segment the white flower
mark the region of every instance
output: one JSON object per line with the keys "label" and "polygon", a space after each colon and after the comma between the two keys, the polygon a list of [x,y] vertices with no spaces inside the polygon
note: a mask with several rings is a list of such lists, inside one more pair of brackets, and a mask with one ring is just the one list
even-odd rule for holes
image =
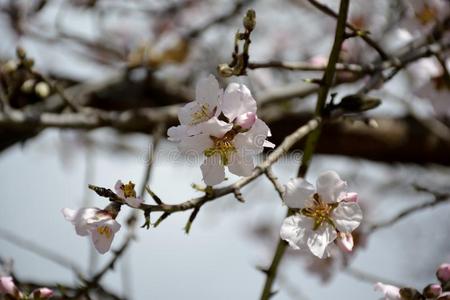
{"label": "white flower", "polygon": [[225,177],[224,167],[227,166],[231,173],[241,176],[250,176],[254,167],[253,156],[262,152],[264,147],[268,145],[266,139],[270,133],[266,124],[261,120],[257,119],[252,127],[247,132],[240,132],[232,127],[233,125],[220,120],[214,117],[205,123],[202,134],[186,138],[180,142],[180,149],[185,152],[193,152],[206,155],[206,159],[201,167],[204,182],[208,185],[214,185],[223,181]]}
{"label": "white flower", "polygon": [[[320,175],[316,182],[316,189],[308,182],[301,178],[292,179],[287,183],[284,201],[289,208],[299,210],[296,214],[285,219],[281,228],[280,235],[282,239],[287,241],[293,249],[302,249],[309,248],[312,253],[320,258],[329,257],[329,252],[327,248],[337,237],[339,233],[349,234],[358,227],[362,219],[362,212],[356,201],[358,197],[353,193],[346,193],[347,183],[341,180],[336,172],[328,171]],[[347,235],[345,248],[350,249],[350,239]]]}
{"label": "white flower", "polygon": [[77,210],[73,210],[65,207],[62,212],[66,220],[71,222],[75,227],[76,233],[81,236],[85,236],[90,235],[93,244],[99,253],[104,254],[109,250],[115,234],[120,229],[121,225],[116,221],[112,217],[108,212],[95,208],[84,208]]}
{"label": "white flower", "polygon": [[129,182],[128,184],[123,184],[121,180],[118,180],[115,185],[114,188],[117,195],[123,199],[126,203],[132,207],[137,208],[139,207],[142,202],[143,204],[143,199],[140,197],[136,196],[136,192],[134,188],[135,184],[130,181]]}
{"label": "white flower", "polygon": [[207,121],[211,118],[220,114],[220,110],[219,108],[223,94],[222,88],[220,90],[219,84],[213,75],[209,75],[207,78],[203,78],[197,83],[196,90],[196,99],[181,108],[178,113],[178,117],[180,122],[180,126],[174,126],[168,129],[168,139],[172,141],[181,141],[184,137],[197,134],[201,131],[201,124]]}
{"label": "white flower", "polygon": [[397,287],[391,285],[387,285],[379,282],[374,285],[374,290],[377,291],[382,292],[384,295],[384,300],[401,300],[400,289]]}
{"label": "white flower", "polygon": [[[253,98],[249,89],[244,84],[231,83],[222,95],[217,82],[211,75],[208,80],[200,82],[197,86],[197,99],[194,104],[188,104],[179,112],[180,126],[168,128],[169,140],[180,142],[179,147],[182,152],[192,155],[207,156],[201,167],[204,182],[208,185],[215,185],[225,180],[225,165],[231,173],[241,176],[250,176],[254,167],[253,156],[262,152],[265,147],[275,147],[266,138],[271,135],[269,128],[262,120],[258,119],[256,113],[257,107],[256,102]],[[206,103],[207,99],[215,98],[215,107],[213,101]],[[200,103],[208,104],[203,107]],[[211,105],[215,108],[210,109]]]}

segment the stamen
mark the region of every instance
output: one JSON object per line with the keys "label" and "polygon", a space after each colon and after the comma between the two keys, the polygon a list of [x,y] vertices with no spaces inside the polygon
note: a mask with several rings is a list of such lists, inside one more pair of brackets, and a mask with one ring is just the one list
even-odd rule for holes
{"label": "stamen", "polygon": [[203,104],[198,111],[195,112],[191,114],[192,120],[191,125],[195,125],[202,122],[206,121],[211,117],[209,114],[209,107],[207,104]]}
{"label": "stamen", "polygon": [[217,138],[213,136],[209,137],[214,141],[214,146],[205,150],[204,154],[208,157],[212,156],[216,154],[219,154],[221,161],[224,166],[229,164],[229,157],[232,153],[236,151],[236,149],[232,141],[235,135],[234,131],[230,131],[221,138]]}
{"label": "stamen", "polygon": [[101,235],[106,235],[104,236],[108,239],[110,239],[112,235],[111,229],[107,226],[100,226],[98,227],[97,228],[97,232]]}
{"label": "stamen", "polygon": [[307,217],[312,218],[314,223],[313,230],[317,230],[325,222],[326,222],[335,228],[334,222],[331,216],[332,211],[337,207],[338,203],[329,204],[321,200],[319,195],[316,192],[313,196],[313,204],[311,207],[303,208],[300,212]]}
{"label": "stamen", "polygon": [[124,196],[127,198],[132,197],[136,197],[136,191],[134,190],[135,184],[130,181],[128,182],[130,183],[122,185],[120,188],[124,193]]}

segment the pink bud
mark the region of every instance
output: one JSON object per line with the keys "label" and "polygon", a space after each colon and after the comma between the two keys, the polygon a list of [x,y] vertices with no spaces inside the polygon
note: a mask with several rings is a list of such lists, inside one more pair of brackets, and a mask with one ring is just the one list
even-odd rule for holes
{"label": "pink bud", "polygon": [[446,263],[442,264],[441,264],[436,273],[437,278],[443,283],[450,281],[450,264]]}
{"label": "pink bud", "polygon": [[423,295],[427,298],[431,298],[433,299],[439,296],[442,292],[442,287],[438,284],[431,284],[427,286],[426,286],[423,291]]}
{"label": "pink bud", "polygon": [[255,122],[256,120],[256,114],[252,112],[249,112],[242,114],[235,118],[234,124],[240,126],[241,128],[246,130],[251,128]]}
{"label": "pink bud", "polygon": [[45,287],[41,288],[40,288],[33,291],[32,294],[33,298],[38,299],[47,299],[53,296],[54,292],[50,289]]}
{"label": "pink bud", "polygon": [[15,297],[20,294],[19,291],[13,281],[13,278],[9,276],[0,276],[0,294],[9,294]]}
{"label": "pink bud", "polygon": [[336,243],[339,248],[343,251],[348,253],[352,252],[352,251],[354,244],[353,238],[351,233],[338,232],[338,236],[336,240]]}
{"label": "pink bud", "polygon": [[342,201],[352,203],[357,203],[358,201],[358,194],[354,192],[349,192],[351,193],[347,193],[343,199],[342,200]]}

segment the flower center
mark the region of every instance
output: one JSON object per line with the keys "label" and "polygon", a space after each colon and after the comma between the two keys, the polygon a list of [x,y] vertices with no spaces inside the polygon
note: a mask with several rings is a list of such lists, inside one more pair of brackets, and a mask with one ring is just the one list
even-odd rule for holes
{"label": "flower center", "polygon": [[195,112],[191,114],[192,120],[191,125],[195,125],[202,122],[206,121],[210,118],[209,111],[209,107],[207,104],[203,104],[198,111]]}
{"label": "flower center", "polygon": [[212,136],[209,137],[214,141],[214,146],[205,150],[204,154],[208,157],[212,156],[216,154],[219,154],[221,161],[223,165],[228,165],[229,161],[229,157],[232,153],[236,151],[236,149],[233,143],[233,140],[236,134],[233,130],[228,132],[221,138],[219,138]]}
{"label": "flower center", "polygon": [[417,19],[419,20],[422,25],[425,25],[436,19],[437,15],[437,13],[436,9],[427,4],[425,4],[423,8],[418,12],[416,14]]}
{"label": "flower center", "polygon": [[135,185],[135,184],[130,181],[129,182],[128,184],[123,184],[120,188],[123,192],[125,197],[127,198],[132,197],[136,197],[136,193],[134,189]]}
{"label": "flower center", "polygon": [[325,221],[334,227],[335,227],[333,220],[331,216],[332,211],[337,207],[338,203],[329,204],[320,199],[320,197],[316,192],[313,196],[313,207],[302,208],[301,213],[307,217],[313,218],[314,221],[313,230],[317,230]]}
{"label": "flower center", "polygon": [[111,229],[107,226],[99,226],[98,228],[97,226],[97,231],[100,235],[104,235],[107,239],[110,239],[112,235],[112,233]]}

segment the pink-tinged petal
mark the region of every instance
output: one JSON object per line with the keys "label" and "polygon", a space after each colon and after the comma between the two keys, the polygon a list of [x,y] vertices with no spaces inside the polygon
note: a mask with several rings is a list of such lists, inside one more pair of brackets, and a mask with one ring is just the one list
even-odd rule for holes
{"label": "pink-tinged petal", "polygon": [[189,135],[188,130],[189,132],[189,127],[185,125],[181,125],[177,126],[173,126],[169,128],[167,132],[168,138],[169,141],[178,142]]}
{"label": "pink-tinged petal", "polygon": [[379,282],[374,285],[374,290],[383,293],[384,297],[385,300],[401,300],[400,289],[397,287],[391,285],[387,285]]}
{"label": "pink-tinged petal", "polygon": [[196,100],[201,104],[206,104],[211,108],[217,106],[222,92],[216,79],[212,74],[207,77],[199,80],[196,86]]}
{"label": "pink-tinged petal", "polygon": [[336,241],[337,246],[344,252],[351,253],[354,246],[354,243],[353,238],[351,233],[338,232],[337,238]]}
{"label": "pink-tinged petal", "polygon": [[225,134],[226,133],[232,129],[233,125],[220,120],[216,117],[214,117],[208,120],[208,121],[201,124],[201,129],[203,133],[209,135],[207,136],[212,136],[220,138],[224,136]]}
{"label": "pink-tinged petal", "polygon": [[90,233],[92,242],[97,251],[101,254],[103,254],[109,251],[116,232],[120,229],[121,225],[113,219],[107,219],[100,222],[95,223],[94,225],[89,228]]}
{"label": "pink-tinged petal", "polygon": [[143,203],[143,199],[140,197],[127,197],[129,198],[124,198],[126,203],[132,207],[137,208]]}
{"label": "pink-tinged petal", "polygon": [[319,228],[315,230],[311,230],[308,236],[307,244],[310,250],[313,254],[319,258],[324,258],[328,257],[329,253],[327,250],[328,245],[336,239],[337,235],[336,231],[331,225],[327,223],[323,223]]}
{"label": "pink-tinged petal", "polygon": [[250,112],[255,113],[257,108],[256,102],[252,96],[250,91],[245,85],[236,83],[230,83],[224,93],[221,109],[224,115],[231,121],[240,115]]}
{"label": "pink-tinged petal", "polygon": [[296,178],[288,181],[288,182],[285,186],[284,202],[288,207],[293,208],[303,208],[307,206],[310,206],[312,197],[315,192],[314,187],[308,182],[302,178]]}
{"label": "pink-tinged petal", "polygon": [[231,155],[227,166],[228,166],[229,171],[234,174],[240,176],[249,176],[252,174],[254,167],[253,157],[248,155],[247,156],[241,153],[237,152],[236,152]]}
{"label": "pink-tinged petal", "polygon": [[437,278],[443,283],[450,281],[450,264],[446,263],[440,265],[436,273]]}
{"label": "pink-tinged petal", "polygon": [[186,154],[193,155],[197,155],[198,157],[202,157],[203,155],[204,150],[205,150],[214,146],[214,144],[212,140],[208,134],[201,134],[194,136],[185,138],[180,142],[179,147],[180,151]]}
{"label": "pink-tinged petal", "polygon": [[54,293],[51,289],[44,287],[42,288],[36,289],[32,292],[31,297],[32,295],[33,299],[47,299],[53,296],[54,294]]}
{"label": "pink-tinged petal", "polygon": [[236,147],[241,149],[245,149],[246,153],[255,155],[260,153],[263,151],[269,131],[269,129],[265,122],[257,118],[252,128],[248,132],[237,134],[234,140],[234,143]]}
{"label": "pink-tinged petal", "polygon": [[341,200],[340,198],[339,201],[347,202],[352,203],[357,203],[359,201],[358,194],[354,192],[349,192],[351,193],[346,193],[342,194]]}
{"label": "pink-tinged petal", "polygon": [[114,188],[115,192],[119,197],[124,198],[125,198],[123,189],[122,188],[123,184],[124,185],[122,181],[120,180],[118,180],[115,185]]}
{"label": "pink-tinged petal", "polygon": [[322,200],[329,203],[337,202],[341,195],[341,193],[345,192],[347,185],[345,181],[341,180],[339,176],[336,172],[332,171],[328,171],[319,175],[316,182],[316,188],[318,193]]}
{"label": "pink-tinged petal", "polygon": [[202,172],[204,183],[210,186],[212,186],[218,184],[224,181],[225,177],[225,172],[224,167],[221,162],[220,158],[221,157],[217,154],[210,157],[208,157],[200,167]]}
{"label": "pink-tinged petal", "polygon": [[198,102],[194,101],[188,103],[179,109],[178,114],[178,118],[180,122],[181,125],[192,125],[192,124],[195,120],[194,121],[193,115],[200,110],[201,110],[201,106]]}
{"label": "pink-tinged petal", "polygon": [[305,249],[307,246],[307,241],[308,235],[307,237],[308,228],[312,226],[311,219],[308,218],[301,215],[294,215],[289,217],[284,220],[280,230],[280,238],[288,242],[291,247],[297,250],[300,249]]}
{"label": "pink-tinged petal", "polygon": [[362,212],[358,204],[354,203],[340,202],[338,206],[334,209],[332,213],[332,217],[336,226],[337,230],[342,232],[349,233],[356,229],[361,223],[363,217]]}
{"label": "pink-tinged petal", "polygon": [[0,294],[8,294],[14,296],[18,295],[19,292],[14,282],[12,277],[8,276],[0,276]]}
{"label": "pink-tinged petal", "polygon": [[256,115],[257,114],[252,112],[248,112],[238,116],[234,121],[235,125],[239,126],[243,129],[246,130],[251,128],[254,124],[257,118]]}
{"label": "pink-tinged petal", "polygon": [[89,234],[89,224],[88,224],[91,220],[96,218],[97,214],[101,209],[96,208],[83,208],[76,211],[68,208],[63,208],[62,212],[65,218],[72,223],[75,227],[76,233],[81,236],[85,236]]}

